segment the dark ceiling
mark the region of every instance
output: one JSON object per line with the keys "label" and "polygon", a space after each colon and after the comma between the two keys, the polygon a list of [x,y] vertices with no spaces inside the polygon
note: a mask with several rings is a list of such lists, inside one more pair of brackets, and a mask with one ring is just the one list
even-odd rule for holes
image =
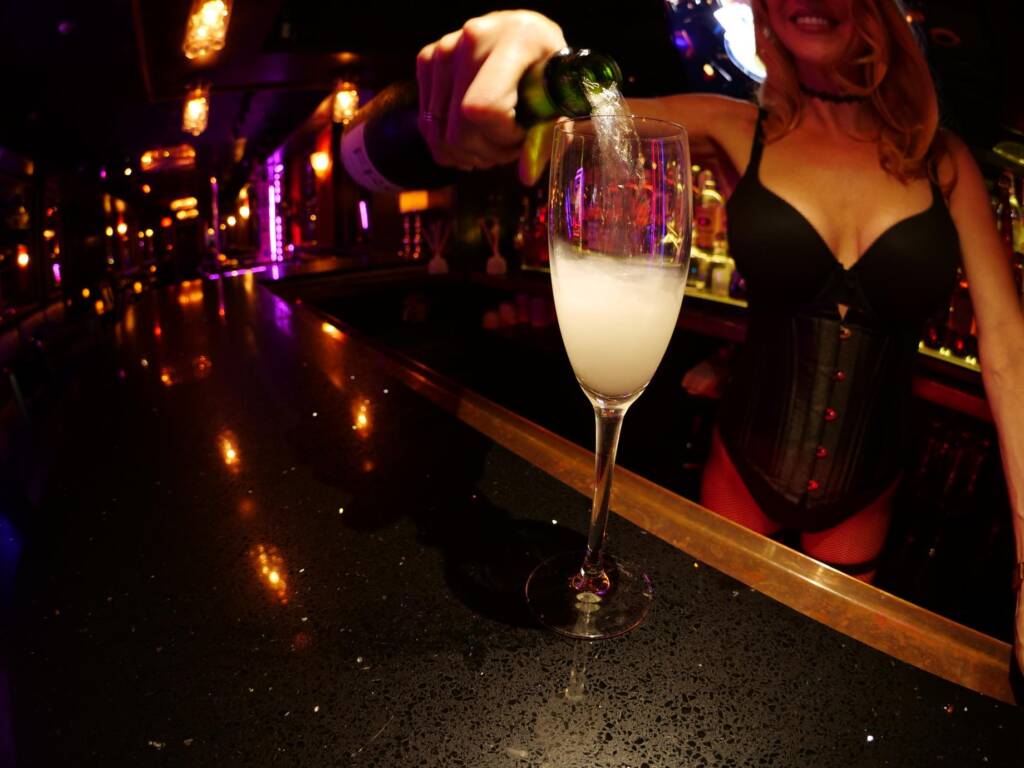
{"label": "dark ceiling", "polygon": [[[263,156],[275,146],[321,102],[339,76],[351,77],[370,89],[413,72],[414,55],[420,46],[496,5],[478,0],[355,2],[343,0],[235,0],[227,46],[208,67],[198,68],[180,53],[189,0],[2,0],[0,7],[0,66],[11,75],[0,132],[0,144],[66,168],[90,169],[136,160],[143,149],[191,139],[180,131],[182,97],[187,87],[201,78],[212,83],[211,127],[195,142],[203,172],[221,170],[232,163],[237,138],[245,138],[247,158]],[[1008,77],[1010,60],[1017,61],[1015,34],[1019,34],[1019,0],[920,0],[912,4],[924,12],[926,28],[942,27],[953,31],[962,43],[955,47],[932,46],[931,53],[951,122],[978,142],[988,141],[1002,123],[1022,125],[1023,91]],[[545,0],[523,4],[544,11],[564,25],[568,40],[610,52],[631,76],[633,92],[651,94],[679,90],[687,85],[665,26],[663,0]]]}

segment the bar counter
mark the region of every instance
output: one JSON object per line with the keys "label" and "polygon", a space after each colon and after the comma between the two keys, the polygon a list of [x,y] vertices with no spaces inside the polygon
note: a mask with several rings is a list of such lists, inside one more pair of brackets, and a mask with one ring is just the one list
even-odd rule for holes
{"label": "bar counter", "polygon": [[205,765],[526,766],[1019,766],[1024,758],[1024,710],[1014,706],[1006,679],[1008,646],[897,600],[715,516],[629,472],[620,472],[608,547],[649,571],[656,589],[648,622],[624,638],[594,643],[567,641],[534,625],[522,598],[526,575],[542,557],[584,545],[591,454],[300,305],[281,299],[249,275],[167,288],[144,295],[78,372],[58,403],[37,418],[29,493],[0,511],[10,585],[1,582],[0,758],[18,766]]}

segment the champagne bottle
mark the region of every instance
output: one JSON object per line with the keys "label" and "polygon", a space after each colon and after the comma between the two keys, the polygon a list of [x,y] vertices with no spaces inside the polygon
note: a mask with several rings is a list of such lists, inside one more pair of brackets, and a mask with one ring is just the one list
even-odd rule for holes
{"label": "champagne bottle", "polygon": [[[365,105],[350,123],[341,139],[341,156],[345,168],[356,183],[372,191],[395,192],[405,189],[433,188],[454,180],[454,170],[436,165],[418,129],[418,90],[415,82],[400,82],[387,87]],[[587,96],[589,89],[604,89],[621,84],[622,76],[618,65],[610,57],[585,49],[567,48],[536,64],[524,74],[519,83],[515,120],[525,127],[559,116],[578,117],[590,114],[591,108]]]}

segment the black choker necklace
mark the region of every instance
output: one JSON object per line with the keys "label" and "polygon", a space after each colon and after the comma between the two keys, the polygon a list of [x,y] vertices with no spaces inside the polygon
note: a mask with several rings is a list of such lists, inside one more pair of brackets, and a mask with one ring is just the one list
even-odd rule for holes
{"label": "black choker necklace", "polygon": [[838,94],[820,91],[811,88],[801,83],[799,87],[802,93],[813,98],[826,102],[832,103],[843,104],[857,103],[866,101],[866,96],[846,94]]}

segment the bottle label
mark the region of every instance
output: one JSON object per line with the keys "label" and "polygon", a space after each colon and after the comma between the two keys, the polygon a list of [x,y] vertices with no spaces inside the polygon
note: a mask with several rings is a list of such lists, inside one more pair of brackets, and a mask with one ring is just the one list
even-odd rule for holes
{"label": "bottle label", "polygon": [[694,213],[694,220],[696,231],[696,246],[708,252],[714,250],[716,233],[722,230],[722,210],[720,205],[712,204],[713,205],[703,204],[698,206]]}
{"label": "bottle label", "polygon": [[399,192],[403,188],[391,182],[380,173],[373,164],[367,152],[364,132],[366,123],[363,122],[343,134],[341,141],[342,162],[346,170],[356,183],[370,191],[381,192]]}

